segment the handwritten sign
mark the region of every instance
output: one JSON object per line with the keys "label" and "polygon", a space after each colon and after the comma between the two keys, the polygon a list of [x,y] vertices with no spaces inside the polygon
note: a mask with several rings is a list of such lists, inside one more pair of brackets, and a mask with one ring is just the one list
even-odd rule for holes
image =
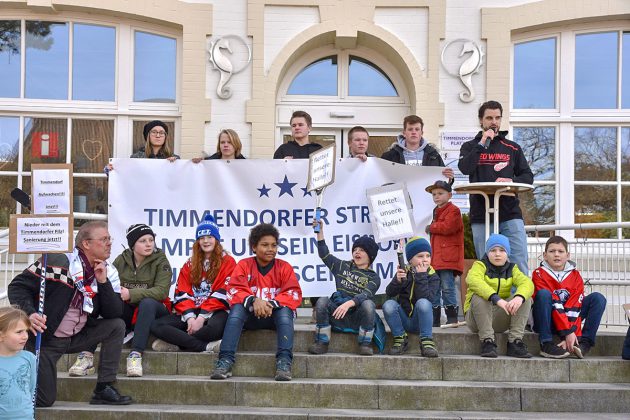
{"label": "handwritten sign", "polygon": [[68,216],[42,216],[20,215],[10,215],[10,230],[9,253],[38,253],[42,252],[53,253],[63,253],[70,252],[72,247],[72,217]]}
{"label": "handwritten sign", "polygon": [[307,190],[310,191],[322,189],[334,182],[335,166],[335,158],[336,152],[335,145],[331,143],[331,145],[313,152],[309,156],[309,172],[307,186]]}
{"label": "handwritten sign", "polygon": [[32,164],[32,208],[34,214],[50,215],[72,214],[72,164]]}
{"label": "handwritten sign", "polygon": [[404,184],[391,184],[381,187],[372,188],[366,191],[374,235],[377,242],[382,242],[414,236],[414,224],[411,217],[411,203],[408,193]]}

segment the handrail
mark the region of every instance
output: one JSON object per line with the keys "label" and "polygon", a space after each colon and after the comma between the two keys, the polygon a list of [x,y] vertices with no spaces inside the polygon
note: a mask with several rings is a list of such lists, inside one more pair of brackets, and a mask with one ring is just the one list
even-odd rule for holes
{"label": "handrail", "polygon": [[559,230],[580,230],[603,229],[626,228],[630,228],[630,222],[604,222],[600,223],[592,223],[570,224],[544,225],[526,225],[524,229],[528,232],[541,232]]}

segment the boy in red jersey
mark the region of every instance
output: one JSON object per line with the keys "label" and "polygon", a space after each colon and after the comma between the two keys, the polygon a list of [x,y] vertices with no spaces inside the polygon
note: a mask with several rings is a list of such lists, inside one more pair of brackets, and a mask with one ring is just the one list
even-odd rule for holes
{"label": "boy in red jersey", "polygon": [[[567,357],[572,354],[579,358],[583,358],[595,344],[595,338],[606,304],[606,300],[604,296],[596,292],[584,297],[584,282],[574,263],[569,260],[568,244],[566,240],[559,236],[554,236],[547,241],[543,255],[544,262],[534,272],[532,278],[535,287],[533,311],[534,321],[534,330],[538,333],[541,346],[541,356],[558,359]],[[561,338],[559,345],[555,345],[552,340],[552,333],[557,333]],[[585,321],[583,330],[581,323]]]}
{"label": "boy in red jersey", "polygon": [[227,286],[227,297],[231,307],[220,348],[219,358],[211,375],[211,379],[226,379],[232,375],[232,366],[235,361],[235,355],[242,329],[277,329],[276,375],[275,381],[291,381],[291,371],[294,329],[293,324],[296,309],[301,303],[302,293],[296,276],[291,265],[287,262],[276,258],[279,234],[278,230],[271,224],[260,224],[252,229],[249,238],[249,244],[256,256],[241,260],[234,270]]}

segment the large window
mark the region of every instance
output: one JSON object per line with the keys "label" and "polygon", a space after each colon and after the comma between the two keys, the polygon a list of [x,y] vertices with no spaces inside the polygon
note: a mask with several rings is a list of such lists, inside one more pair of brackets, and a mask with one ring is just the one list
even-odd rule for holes
{"label": "large window", "polygon": [[[140,28],[137,22],[120,20],[109,24],[81,19],[56,17],[54,21],[31,19],[0,19],[0,102],[4,105],[0,113],[0,220],[0,226],[8,226],[8,215],[19,210],[19,206],[8,198],[10,189],[18,187],[30,192],[31,167],[32,163],[72,163],[74,170],[74,208],[76,212],[107,213],[107,184],[103,169],[111,157],[127,157],[143,145],[142,126],[157,111],[162,119],[169,122],[169,141],[173,142],[179,110],[177,90],[177,53],[179,41],[177,34],[164,33],[151,26]],[[172,149],[177,150],[177,143],[171,143]]]}
{"label": "large window", "polygon": [[[627,111],[630,103],[630,28],[602,26],[605,30],[592,29],[591,23],[587,28],[578,26],[563,28],[561,32],[541,31],[536,38],[514,39],[513,61],[512,108],[510,115],[514,139],[521,144],[535,176],[535,190],[522,198],[526,224],[561,224],[630,221],[630,130]],[[607,238],[630,237],[630,230],[614,229],[575,231],[576,236]],[[562,63],[557,57],[565,57]]]}
{"label": "large window", "polygon": [[292,80],[287,91],[287,95],[304,95],[372,97],[398,97],[398,92],[389,76],[375,64],[364,58],[352,55],[346,53],[320,58],[304,67]]}

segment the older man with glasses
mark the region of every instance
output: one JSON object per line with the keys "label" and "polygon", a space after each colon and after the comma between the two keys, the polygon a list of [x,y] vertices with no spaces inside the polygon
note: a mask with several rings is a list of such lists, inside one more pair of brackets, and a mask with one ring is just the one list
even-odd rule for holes
{"label": "older man with glasses", "polygon": [[[36,407],[49,407],[56,401],[57,387],[57,363],[63,354],[74,353],[101,343],[101,350],[96,387],[89,404],[102,404],[123,405],[132,403],[131,397],[120,395],[114,386],[119,363],[126,325],[122,319],[122,301],[120,295],[120,281],[116,269],[105,261],[110,257],[112,240],[108,232],[107,222],[91,221],[81,226],[75,240],[75,250],[69,254],[48,254],[46,269],[43,273],[41,259],[30,265],[9,284],[8,295],[11,304],[18,306],[28,314],[32,324],[31,330],[33,334],[42,333],[36,400]],[[37,313],[40,278],[45,275],[46,291],[44,302],[44,314]],[[30,337],[27,347],[31,352],[34,348],[34,337]]]}

